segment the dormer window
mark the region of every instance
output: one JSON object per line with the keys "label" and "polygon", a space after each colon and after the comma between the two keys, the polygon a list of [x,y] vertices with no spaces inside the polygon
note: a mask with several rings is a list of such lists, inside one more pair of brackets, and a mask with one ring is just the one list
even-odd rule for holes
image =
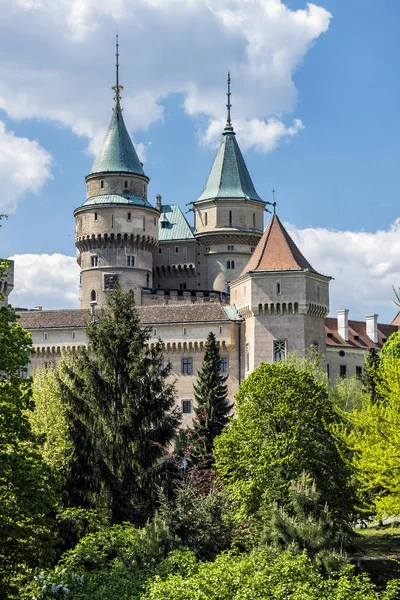
{"label": "dormer window", "polygon": [[101,180],[100,185],[101,185],[101,189],[105,188],[104,187],[104,180]]}

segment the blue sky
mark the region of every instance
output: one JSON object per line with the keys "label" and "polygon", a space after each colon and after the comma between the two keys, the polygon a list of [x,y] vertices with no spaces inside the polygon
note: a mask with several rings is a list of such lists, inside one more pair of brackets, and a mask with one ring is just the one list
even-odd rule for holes
{"label": "blue sky", "polygon": [[49,308],[77,304],[73,209],[85,199],[85,176],[90,170],[95,154],[111,115],[114,68],[114,34],[119,29],[124,115],[151,180],[149,200],[160,192],[166,202],[184,205],[200,196],[213,160],[225,114],[225,78],[228,67],[232,74],[232,115],[242,149],[258,193],[268,201],[275,186],[279,214],[314,267],[336,278],[331,285],[333,309],[349,307],[354,318],[363,318],[365,312],[378,311],[382,320],[390,320],[395,313],[390,286],[400,284],[400,212],[399,201],[400,125],[398,119],[400,89],[398,72],[400,4],[397,0],[365,1],[322,0],[311,6],[300,0],[149,0],[66,0],[55,3],[48,0],[4,0],[0,37],[0,121],[4,122],[0,131],[0,211],[10,214],[0,233],[0,255],[16,256],[17,286],[11,301],[29,306],[40,303]]}

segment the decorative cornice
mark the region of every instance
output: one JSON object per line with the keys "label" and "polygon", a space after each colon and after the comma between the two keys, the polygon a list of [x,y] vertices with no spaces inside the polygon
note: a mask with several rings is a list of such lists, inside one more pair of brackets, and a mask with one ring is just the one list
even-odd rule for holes
{"label": "decorative cornice", "polygon": [[75,244],[80,253],[105,248],[122,248],[143,249],[151,251],[156,247],[158,240],[154,237],[149,235],[121,234],[93,234],[90,236],[80,236],[75,239]]}

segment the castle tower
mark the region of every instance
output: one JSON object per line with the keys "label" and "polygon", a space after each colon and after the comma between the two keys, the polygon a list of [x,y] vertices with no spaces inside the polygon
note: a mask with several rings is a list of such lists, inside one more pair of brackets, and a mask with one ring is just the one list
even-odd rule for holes
{"label": "castle tower", "polygon": [[262,362],[269,363],[280,360],[289,352],[296,351],[304,356],[309,348],[314,345],[321,352],[325,352],[325,319],[329,311],[329,285],[330,277],[319,274],[304,257],[287,232],[276,214],[274,214],[256,249],[242,273],[231,285],[231,302],[245,319],[245,342],[246,346],[245,375],[251,372]]}
{"label": "castle tower", "polygon": [[206,285],[209,290],[228,292],[229,282],[238,277],[244,268],[262,235],[263,228],[265,203],[257,194],[236,139],[231,120],[231,107],[230,76],[228,72],[228,85],[227,122],[223,132],[221,142],[203,193],[193,205],[195,217],[195,235],[205,248],[204,260],[206,273],[205,275]]}
{"label": "castle tower", "polygon": [[122,86],[119,85],[118,38],[117,36],[116,53],[116,85],[112,88],[115,92],[115,104],[109,127],[90,174],[86,177],[87,191],[87,199],[74,213],[76,224],[76,245],[78,253],[77,261],[81,268],[80,287],[80,308],[88,308],[91,302],[96,301],[99,307],[106,305],[106,294],[118,284],[125,290],[134,289],[137,304],[141,304],[141,290],[152,286],[152,251],[158,240],[158,223],[159,213],[147,200],[147,187],[149,179],[144,172],[124,122],[120,103]]}

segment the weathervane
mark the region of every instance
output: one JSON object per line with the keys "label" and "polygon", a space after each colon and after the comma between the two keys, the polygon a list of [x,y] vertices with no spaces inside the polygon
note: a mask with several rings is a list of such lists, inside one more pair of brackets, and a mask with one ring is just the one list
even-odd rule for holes
{"label": "weathervane", "polygon": [[114,99],[116,103],[116,107],[114,107],[118,110],[121,110],[120,103],[121,96],[120,92],[123,90],[123,86],[119,85],[119,53],[118,51],[119,47],[118,38],[118,34],[116,34],[116,85],[111,87],[115,92],[115,94]]}
{"label": "weathervane", "polygon": [[230,88],[231,80],[230,73],[228,70],[227,81],[227,90],[228,88],[227,94],[228,102],[226,106],[227,108],[227,125],[231,127],[231,106],[232,108],[231,99],[231,93]]}
{"label": "weathervane", "polygon": [[[271,202],[267,201],[266,204],[273,206],[273,213],[275,216],[276,212],[276,204],[277,204],[275,200],[275,193],[276,191],[274,187],[272,190],[272,192],[273,202]],[[272,212],[267,209],[266,208],[267,212]]]}

